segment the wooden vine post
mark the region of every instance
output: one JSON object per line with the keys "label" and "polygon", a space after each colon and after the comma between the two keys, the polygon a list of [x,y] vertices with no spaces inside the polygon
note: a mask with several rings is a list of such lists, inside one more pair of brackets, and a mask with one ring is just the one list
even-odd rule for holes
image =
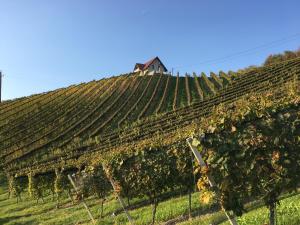
{"label": "wooden vine post", "polygon": [[[119,195],[116,190],[116,187],[114,181],[110,178],[108,177],[109,180],[114,190],[114,191],[116,194],[119,201],[119,203],[120,203],[127,218],[130,223],[130,224],[134,225],[133,221],[129,213],[126,208],[125,204],[123,200]],[[104,164],[104,162],[102,165],[104,170],[107,170],[107,168]]]}
{"label": "wooden vine post", "polygon": [[[207,167],[207,166],[202,157],[196,146],[193,145],[193,137],[192,139],[191,137],[186,139],[187,143],[201,167]],[[222,207],[222,209],[224,212],[226,216],[231,224],[232,225],[238,225],[236,221],[234,213],[231,213],[227,211]],[[215,181],[211,175],[207,175],[208,180],[211,187],[214,188],[216,187]],[[218,190],[215,190],[216,194],[219,199],[220,195],[220,194]]]}
{"label": "wooden vine post", "polygon": [[[90,218],[95,225],[96,222],[90,210],[85,201],[83,197],[82,198],[81,200],[84,206],[87,211]],[[68,174],[68,178],[74,189],[77,194],[79,194],[79,191],[77,187],[70,174]]]}

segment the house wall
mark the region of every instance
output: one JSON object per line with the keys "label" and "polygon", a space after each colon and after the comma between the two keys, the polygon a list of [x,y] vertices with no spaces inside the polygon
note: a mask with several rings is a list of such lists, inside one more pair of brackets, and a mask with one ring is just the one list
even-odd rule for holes
{"label": "house wall", "polygon": [[149,72],[156,71],[157,72],[161,71],[159,70],[163,68],[162,67],[159,61],[159,60],[156,59],[152,64],[153,65],[150,65],[149,69],[148,67]]}
{"label": "house wall", "polygon": [[156,59],[149,67],[146,72],[148,72],[149,75],[152,75],[154,71],[155,72],[158,73],[163,72],[163,67],[158,59]]}
{"label": "house wall", "polygon": [[139,75],[145,75],[145,74],[149,75],[153,75],[155,73],[162,73],[160,72],[164,73],[164,68],[158,59],[155,59],[150,66],[146,70],[142,71],[138,68],[135,70],[133,71],[135,72],[139,72]]}

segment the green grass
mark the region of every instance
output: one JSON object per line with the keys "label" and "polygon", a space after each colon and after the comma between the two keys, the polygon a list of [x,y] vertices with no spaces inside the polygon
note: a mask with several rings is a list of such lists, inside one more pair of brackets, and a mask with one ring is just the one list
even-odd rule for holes
{"label": "green grass", "polygon": [[[300,223],[300,195],[296,195],[282,200],[280,201],[280,205],[277,206],[277,220],[278,224],[283,225],[299,225]],[[251,211],[240,218],[239,217],[238,222],[240,225],[257,224],[264,224],[268,223],[268,217],[269,213],[267,207],[263,207],[258,209]],[[228,221],[227,223],[222,223],[222,225],[229,225]]]}
{"label": "green grass", "polygon": [[[277,219],[278,225],[300,225],[300,196],[299,194],[281,200],[279,205],[277,207]],[[237,219],[239,225],[259,225],[268,224],[268,217],[269,213],[267,207],[260,207],[249,212],[238,218]],[[198,218],[188,221],[181,223],[181,225],[194,225],[198,224],[205,225],[214,224],[229,225],[230,223],[226,222],[226,217],[223,212],[217,212],[215,213],[207,214]]]}
{"label": "green grass", "polygon": [[[45,197],[45,202],[36,203],[36,201],[31,199],[25,194],[22,195],[22,202],[17,203],[15,198],[8,199],[7,188],[7,184],[3,182],[3,177],[0,177],[0,224],[16,225],[37,224],[91,224],[88,216],[82,204],[78,204],[72,205],[70,200],[65,197],[61,202],[61,207],[56,210],[56,202],[51,200],[51,196]],[[113,195],[107,200],[104,206],[104,213],[105,217],[102,219],[99,218],[100,210],[100,201],[94,198],[88,198],[86,201],[97,221],[97,224],[105,224],[109,225],[118,224],[128,224],[127,219],[124,213],[112,216],[116,209],[120,209],[120,205]],[[158,206],[156,218],[157,223],[165,222],[175,218],[180,218],[188,213],[188,197],[186,195],[179,197],[174,197],[165,201],[161,202]],[[184,222],[181,224],[204,224],[202,225],[217,224],[228,225],[225,215],[221,212],[214,212],[212,205],[204,205],[199,202],[199,194],[195,192],[192,196],[192,206],[193,212],[203,214],[202,216],[189,221]],[[283,225],[296,225],[300,224],[300,195],[295,195],[279,201],[281,202],[277,209],[278,220],[278,224]],[[260,225],[268,222],[268,211],[266,207],[262,207],[251,211],[238,218],[239,225]],[[129,211],[136,225],[149,224],[151,220],[151,205],[148,205]],[[142,199],[132,199],[131,204],[136,203]],[[253,204],[249,207],[253,208]]]}
{"label": "green grass", "polygon": [[[16,199],[7,199],[7,194],[2,193],[0,196],[0,224],[7,224],[11,225],[16,224],[91,224],[86,212],[81,204],[72,205],[68,199],[62,200],[62,205],[60,209],[55,208],[56,203],[52,201],[50,197],[45,198],[45,203],[35,203],[37,202],[26,197],[24,198],[22,202],[16,203]],[[157,210],[157,216],[156,218],[158,222],[166,221],[178,217],[187,213],[187,204],[188,206],[187,196],[177,197],[160,203]],[[115,199],[110,199],[105,205],[104,214],[106,215],[102,220],[97,216],[100,212],[100,206],[96,200],[91,198],[86,201],[91,208],[92,213],[98,221],[98,224],[127,224],[127,219],[123,212],[114,217],[112,215],[115,209],[120,207],[118,203]],[[151,206],[148,205],[134,210],[129,211],[136,224],[149,224],[151,220]],[[194,193],[192,204],[194,210],[196,209],[207,208],[207,206],[200,206],[198,199],[198,193]]]}
{"label": "green grass", "polygon": [[[61,202],[61,207],[56,210],[56,202],[52,200],[51,196],[46,197],[44,204],[41,200],[38,204],[35,200],[30,199],[27,194],[22,194],[22,202],[17,203],[16,198],[8,199],[6,184],[2,184],[4,178],[0,179],[0,224],[7,224],[9,225],[22,224],[91,224],[88,216],[82,204],[78,204],[72,205],[70,200],[65,197]],[[120,205],[113,195],[109,197],[104,206],[104,218],[100,220],[100,201],[94,198],[89,198],[85,200],[90,207],[93,215],[94,215],[98,222],[97,224],[105,224],[109,225],[118,224],[126,224],[127,220],[124,212],[113,217],[112,214],[116,209],[120,209]],[[174,197],[165,201],[160,203],[158,206],[156,218],[157,222],[169,221],[170,219],[179,217],[188,213],[188,197],[185,195],[181,197]],[[136,224],[149,224],[151,220],[151,205],[148,205],[129,211]],[[192,197],[192,207],[194,211],[204,209],[209,209],[210,205],[200,205],[198,197],[198,193],[194,193]],[[141,200],[141,199],[131,199],[131,205]]]}
{"label": "green grass", "polygon": [[[166,201],[162,202],[158,205],[156,219],[157,222],[162,222],[166,221],[183,216],[188,214],[188,199],[186,195],[182,197],[178,197],[170,199]],[[151,206],[142,207],[137,209],[130,212],[134,220],[136,225],[149,224],[151,221]],[[192,207],[193,211],[198,211],[209,210],[212,205],[204,205],[199,202],[199,193],[194,193],[192,196]],[[116,220],[117,224],[126,224],[126,219],[124,214],[122,214],[118,216],[117,215]]]}

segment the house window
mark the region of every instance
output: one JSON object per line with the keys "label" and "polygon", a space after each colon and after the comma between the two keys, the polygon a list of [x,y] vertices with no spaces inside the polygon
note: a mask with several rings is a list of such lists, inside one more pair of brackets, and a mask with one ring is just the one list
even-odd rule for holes
{"label": "house window", "polygon": [[154,65],[151,66],[152,70],[154,70]]}

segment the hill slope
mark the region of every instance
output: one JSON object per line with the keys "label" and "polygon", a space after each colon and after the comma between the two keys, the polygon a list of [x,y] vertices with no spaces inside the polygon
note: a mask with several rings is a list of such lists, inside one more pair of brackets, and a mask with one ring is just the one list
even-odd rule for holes
{"label": "hill slope", "polygon": [[[32,97],[3,104],[0,109],[1,114],[0,123],[0,155],[7,170],[14,173],[18,170],[23,176],[30,170],[40,170],[42,165],[43,171],[54,170],[55,166],[67,165],[66,160],[78,157],[86,153],[98,151],[102,152],[133,141],[140,140],[160,130],[167,133],[180,127],[191,123],[195,120],[207,115],[215,105],[222,103],[227,104],[248,93],[267,90],[278,87],[287,82],[299,78],[300,64],[300,58],[271,66],[261,67],[237,78],[229,84],[230,79],[224,74],[219,78],[213,75],[208,79],[203,73],[201,77],[174,77],[162,75],[157,75],[149,77],[138,77],[127,75],[105,79],[75,86]],[[95,137],[97,142],[90,142],[90,137]],[[227,82],[226,88],[221,88],[221,86]]]}
{"label": "hill slope", "polygon": [[[31,151],[43,148],[60,148],[66,145],[75,139],[83,139],[98,136],[146,117],[186,106],[203,99],[209,97],[209,93],[200,87],[206,85],[206,90],[211,90],[208,88],[214,88],[214,84],[209,81],[202,82],[198,76],[192,77],[176,77],[165,75],[144,76],[142,77],[130,74],[119,76],[61,89],[55,91],[13,101],[5,102],[0,105],[0,157],[5,158],[9,157],[21,150],[25,150]],[[221,82],[222,87],[228,83]]]}
{"label": "hill slope", "polygon": [[[268,94],[274,103],[284,99],[287,92],[298,94],[300,73],[300,58],[269,66],[261,67],[239,76],[230,77],[222,72],[219,77],[212,73],[209,78],[205,75],[189,77],[174,77],[161,75],[138,77],[129,74],[70,87],[30,97],[2,103],[0,107],[0,153],[1,165],[7,176],[10,196],[15,195],[19,198],[21,192],[28,191],[29,195],[39,200],[45,196],[49,199],[55,196],[59,208],[62,193],[81,197],[73,192],[66,175],[73,174],[81,188],[92,187],[86,195],[92,197],[95,186],[99,189],[95,182],[80,185],[80,179],[86,175],[83,170],[99,171],[90,175],[89,179],[95,179],[104,188],[108,178],[116,181],[127,198],[137,197],[139,202],[148,194],[151,184],[162,181],[168,188],[158,191],[159,198],[166,194],[176,195],[175,189],[181,190],[184,185],[192,185],[188,182],[181,183],[181,177],[190,176],[193,168],[186,168],[190,163],[189,149],[186,145],[186,138],[190,136],[197,124],[202,125],[199,121],[204,118],[203,122],[209,125],[214,121],[209,117],[217,105],[226,104],[227,110],[236,109],[231,103],[249,94],[252,102],[258,95]],[[142,183],[143,188],[137,189],[133,196],[125,194],[126,185],[133,182],[132,178]],[[166,184],[166,174],[159,169],[164,168],[172,174],[174,172],[171,183]],[[104,197],[98,196],[102,200],[112,195],[110,183]],[[144,179],[151,182],[143,183],[144,173],[153,175],[152,179]],[[6,201],[2,195],[0,201],[12,204],[11,199]],[[136,172],[127,173],[126,165]],[[167,218],[175,217],[183,210],[176,210],[176,214]],[[53,208],[55,203],[47,204],[43,206]],[[141,218],[142,213],[136,213],[137,219]],[[14,220],[5,214],[5,220]],[[140,169],[146,164],[150,169]],[[48,220],[48,215],[43,215],[43,220]],[[132,190],[141,184],[130,186]],[[116,180],[125,177],[126,181]],[[155,192],[161,186],[155,186]],[[39,211],[36,207],[29,209]],[[150,219],[148,212],[145,216]],[[26,203],[21,204],[27,208]],[[172,182],[172,188],[168,187]],[[141,194],[141,190],[147,191]],[[55,211],[59,214],[63,211]],[[152,203],[151,197],[147,196]],[[110,218],[106,215],[105,220]],[[140,207],[137,211],[144,209]],[[63,202],[67,201],[64,197]],[[191,196],[189,191],[189,200]]]}

